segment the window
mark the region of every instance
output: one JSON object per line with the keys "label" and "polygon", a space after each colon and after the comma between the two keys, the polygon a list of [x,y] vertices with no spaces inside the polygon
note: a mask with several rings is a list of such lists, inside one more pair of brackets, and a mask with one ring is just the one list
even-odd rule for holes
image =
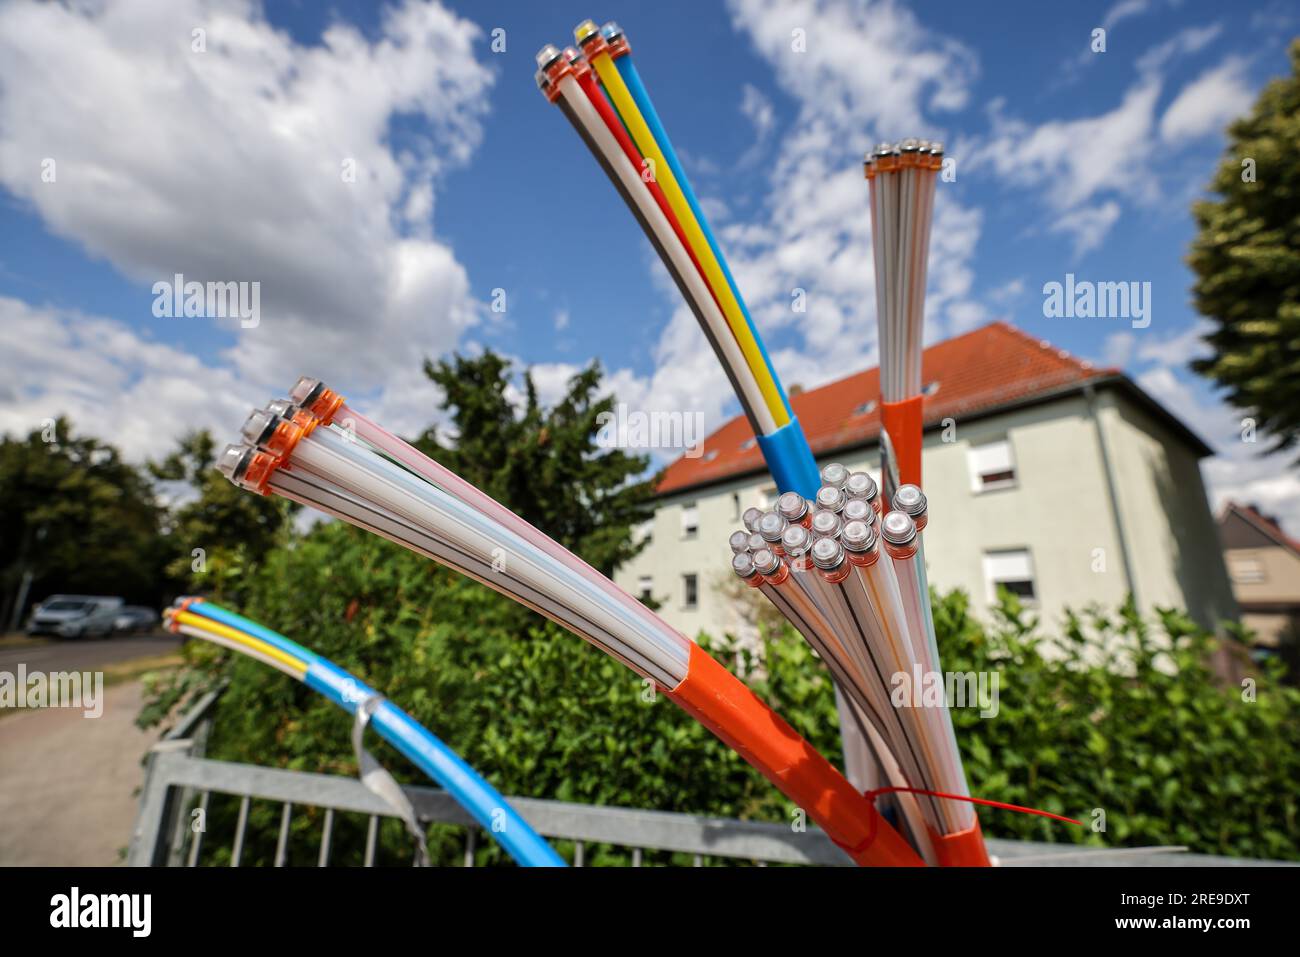
{"label": "window", "polygon": [[1016,473],[1009,441],[1005,439],[970,447],[968,454],[973,491],[980,492],[1016,486]]}
{"label": "window", "polygon": [[698,604],[698,576],[694,573],[690,573],[682,575],[683,589],[683,609],[695,609]]}
{"label": "window", "polygon": [[1229,557],[1229,568],[1232,581],[1239,584],[1258,584],[1264,582],[1266,578],[1264,566],[1255,555],[1238,555]]}
{"label": "window", "polygon": [[681,530],[683,539],[694,538],[698,535],[699,527],[698,505],[694,502],[682,505]]}
{"label": "window", "polygon": [[644,575],[638,577],[637,588],[638,597],[644,602],[648,602],[652,599],[653,591],[653,577],[648,575]]}
{"label": "window", "polygon": [[1036,594],[1031,557],[1027,549],[989,551],[984,554],[983,562],[989,601],[996,601],[999,587],[1004,588],[1026,601],[1034,601]]}
{"label": "window", "polygon": [[739,493],[733,493],[732,498],[732,521],[738,521],[742,518],[741,498]]}
{"label": "window", "polygon": [[770,510],[774,507],[779,496],[776,486],[772,486],[762,490],[760,494],[761,496],[761,507]]}
{"label": "window", "polygon": [[654,519],[649,519],[633,527],[633,541],[639,544],[643,543],[647,546],[653,543],[653,539]]}

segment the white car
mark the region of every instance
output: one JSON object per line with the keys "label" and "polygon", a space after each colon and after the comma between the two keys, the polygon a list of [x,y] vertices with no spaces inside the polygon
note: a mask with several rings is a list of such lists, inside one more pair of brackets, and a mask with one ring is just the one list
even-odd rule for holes
{"label": "white car", "polygon": [[120,597],[73,595],[52,595],[35,607],[27,623],[27,633],[32,634],[49,634],[64,638],[107,637],[113,633],[116,618],[125,603]]}

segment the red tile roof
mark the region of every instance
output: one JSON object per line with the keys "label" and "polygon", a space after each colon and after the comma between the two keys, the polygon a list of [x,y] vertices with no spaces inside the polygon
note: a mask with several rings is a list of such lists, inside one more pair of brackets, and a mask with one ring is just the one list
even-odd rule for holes
{"label": "red tile roof", "polygon": [[[1086,381],[1120,376],[1119,370],[1098,368],[1004,322],[996,322],[929,347],[923,352],[923,382],[938,387],[923,401],[924,419],[927,427],[947,417],[966,416],[1082,385]],[[791,406],[803,427],[815,456],[870,443],[881,430],[877,401],[880,393],[879,368],[872,368],[791,397]],[[696,458],[679,458],[666,468],[656,488],[660,495],[766,469],[743,414],[727,422],[704,441],[705,454]]]}

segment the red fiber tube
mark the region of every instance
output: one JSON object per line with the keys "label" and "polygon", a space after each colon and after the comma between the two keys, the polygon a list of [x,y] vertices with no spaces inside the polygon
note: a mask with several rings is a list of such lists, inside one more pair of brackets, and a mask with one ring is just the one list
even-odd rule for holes
{"label": "red fiber tube", "polygon": [[[701,267],[672,208],[658,183],[653,179],[646,181],[644,175],[643,156],[637,149],[598,83],[595,73],[585,62],[575,69],[575,77],[588,99],[593,105],[635,169],[642,172],[642,180],[650,191],[656,203],[664,214],[695,269],[703,276]],[[716,302],[711,285],[705,283]]]}

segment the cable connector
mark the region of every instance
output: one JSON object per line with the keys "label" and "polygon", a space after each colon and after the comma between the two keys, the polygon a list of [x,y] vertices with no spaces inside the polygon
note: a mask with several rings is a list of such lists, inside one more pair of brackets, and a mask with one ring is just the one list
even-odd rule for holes
{"label": "cable connector", "polygon": [[268,483],[271,475],[284,463],[277,457],[244,444],[232,444],[227,446],[219,456],[215,467],[229,480],[238,487],[264,495],[269,493]]}

